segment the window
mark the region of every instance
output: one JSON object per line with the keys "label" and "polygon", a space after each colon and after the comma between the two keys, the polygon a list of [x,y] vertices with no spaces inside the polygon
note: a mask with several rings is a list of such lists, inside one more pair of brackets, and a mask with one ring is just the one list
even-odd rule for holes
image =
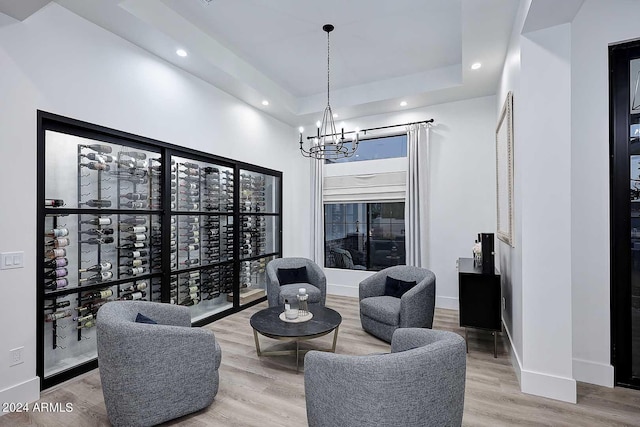
{"label": "window", "polygon": [[405,157],[407,156],[407,134],[401,135],[389,136],[383,137],[364,139],[360,141],[358,148],[354,156],[347,158],[343,158],[331,160],[327,159],[325,164],[352,162],[358,161],[382,159]]}
{"label": "window", "polygon": [[405,264],[405,235],[404,202],[392,202],[388,203],[359,203],[325,204],[325,267],[332,268],[378,271],[391,266]]}

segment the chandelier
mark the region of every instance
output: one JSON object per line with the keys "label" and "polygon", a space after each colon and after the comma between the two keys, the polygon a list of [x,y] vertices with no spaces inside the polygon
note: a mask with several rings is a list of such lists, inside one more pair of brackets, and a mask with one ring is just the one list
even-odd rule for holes
{"label": "chandelier", "polygon": [[344,127],[340,133],[336,132],[333,113],[330,104],[330,32],[334,30],[334,26],[328,23],[322,27],[327,34],[327,105],[324,111],[322,121],[317,123],[317,135],[314,137],[307,137],[306,139],[311,141],[308,149],[305,149],[303,141],[303,128],[299,128],[300,134],[299,144],[301,153],[305,157],[314,158],[319,160],[332,159],[338,159],[353,156],[358,148],[358,132],[347,132],[356,134],[350,142],[345,139]]}

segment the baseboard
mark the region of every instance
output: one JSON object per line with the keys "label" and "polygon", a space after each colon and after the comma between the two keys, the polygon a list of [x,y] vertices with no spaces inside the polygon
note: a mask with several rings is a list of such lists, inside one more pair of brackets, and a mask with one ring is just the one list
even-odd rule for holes
{"label": "baseboard", "polygon": [[[0,390],[0,403],[30,403],[36,401],[40,398],[40,380],[37,376],[24,382],[2,390]],[[4,415],[4,412],[0,410],[0,416]]]}
{"label": "baseboard", "polygon": [[458,298],[454,297],[438,296],[436,296],[436,301],[435,303],[437,308],[450,309],[455,310],[459,310],[459,302]]}
{"label": "baseboard", "polygon": [[584,382],[611,388],[614,387],[614,368],[609,364],[605,364],[581,359],[573,358],[573,375],[576,381]]}
{"label": "baseboard", "polygon": [[571,403],[577,403],[577,385],[575,379],[571,378],[557,376],[538,372],[530,371],[522,369],[521,392]]}
{"label": "baseboard", "polygon": [[510,355],[511,363],[519,383],[522,387],[522,365],[518,354],[513,344],[513,341],[510,332],[508,328],[502,319],[502,324],[507,337],[509,342]]}
{"label": "baseboard", "polygon": [[355,297],[357,298],[359,295],[359,288],[356,286],[352,286],[333,284],[327,284],[327,294],[333,295]]}

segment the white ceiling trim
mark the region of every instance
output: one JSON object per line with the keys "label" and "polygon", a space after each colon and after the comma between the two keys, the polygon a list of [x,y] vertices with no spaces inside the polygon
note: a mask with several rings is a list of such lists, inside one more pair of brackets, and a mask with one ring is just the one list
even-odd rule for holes
{"label": "white ceiling trim", "polygon": [[[309,23],[317,24],[313,18],[331,21],[336,17],[335,11],[322,9],[325,15],[317,16],[318,4],[313,0],[272,4],[270,0],[236,0],[232,3],[213,3],[209,6],[196,5],[196,0],[164,1],[151,0],[55,0],[60,5],[258,109],[294,127],[315,120],[326,105],[326,92],[296,97],[278,78],[290,83],[289,77],[307,76],[310,68],[315,76],[325,72],[316,62],[323,62],[319,51],[303,58],[292,57],[284,45],[300,49],[300,43],[307,44]],[[372,81],[365,76],[346,79],[352,83],[331,89],[331,103],[341,120],[362,116],[380,114],[493,94],[497,86],[516,10],[517,0],[459,0],[462,15],[450,22],[450,28],[459,28],[460,36],[447,37],[448,31],[439,32],[428,48],[418,42],[411,31],[415,23],[389,35],[398,46],[402,45],[406,30],[406,54],[415,56],[428,55],[434,49],[434,57],[447,58],[436,50],[451,48],[451,42],[461,43],[461,58],[435,68],[403,68],[395,62],[374,41],[381,17],[393,14],[397,24],[399,14],[412,14],[416,17],[438,12],[432,5],[440,5],[451,12],[451,4],[435,1],[431,3],[410,3],[415,9],[401,9],[399,4],[377,0],[366,10],[359,9],[356,2],[344,6],[336,0],[332,3],[341,11],[336,19],[344,30],[340,35],[346,43],[337,43],[332,52],[332,77],[346,72],[357,77],[362,64],[348,55],[345,44],[371,55],[381,67],[392,67],[387,74],[395,77]],[[231,36],[237,43],[261,43],[265,29],[277,28],[264,36],[264,43],[272,48],[282,34],[282,14],[290,17],[296,35],[287,30],[283,48],[268,60],[278,61],[284,58],[294,66],[287,67],[287,73],[269,77],[269,66],[259,67],[224,38]],[[237,30],[228,24],[214,30],[228,31],[216,38],[205,20],[196,19],[197,7],[206,9],[218,5],[221,12],[237,19]],[[371,30],[361,24],[362,37],[349,24],[353,19],[362,24],[372,18]],[[182,1],[194,7],[189,15],[181,14]],[[471,71],[469,67],[475,61],[484,62],[481,71]],[[189,52],[188,58],[179,58],[175,52],[179,47]],[[238,10],[255,10],[265,11],[254,15],[238,14]],[[314,78],[308,87],[323,87],[321,79]],[[256,25],[246,27],[239,16]],[[408,101],[408,107],[400,107],[400,100]],[[261,105],[263,99],[270,101],[268,108]],[[263,54],[257,62],[266,61]],[[314,34],[312,44],[318,44]]]}
{"label": "white ceiling trim", "polygon": [[260,91],[264,97],[276,99],[291,112],[295,112],[296,99],[290,94],[250,64],[239,57],[234,53],[206,34],[161,2],[142,0],[125,0],[119,4],[120,7],[147,24],[184,46],[188,46],[188,51],[193,55],[197,55],[208,61],[211,67],[217,68],[239,82],[243,82],[252,88]]}
{"label": "white ceiling trim", "polygon": [[[352,107],[357,105],[404,97],[417,94],[456,87],[462,85],[462,68],[460,64],[414,74],[335,90],[331,89],[331,103],[333,108]],[[299,99],[299,107],[296,112],[297,116],[321,111],[326,105],[327,99],[326,92]]]}
{"label": "white ceiling trim", "polygon": [[0,12],[20,21],[23,21],[47,5],[52,0],[0,0]]}

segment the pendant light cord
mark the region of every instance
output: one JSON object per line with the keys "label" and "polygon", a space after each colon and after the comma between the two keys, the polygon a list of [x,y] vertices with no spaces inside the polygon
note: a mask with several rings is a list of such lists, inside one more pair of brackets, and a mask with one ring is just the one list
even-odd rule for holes
{"label": "pendant light cord", "polygon": [[328,30],[327,35],[327,106],[331,105],[330,104],[330,33]]}

